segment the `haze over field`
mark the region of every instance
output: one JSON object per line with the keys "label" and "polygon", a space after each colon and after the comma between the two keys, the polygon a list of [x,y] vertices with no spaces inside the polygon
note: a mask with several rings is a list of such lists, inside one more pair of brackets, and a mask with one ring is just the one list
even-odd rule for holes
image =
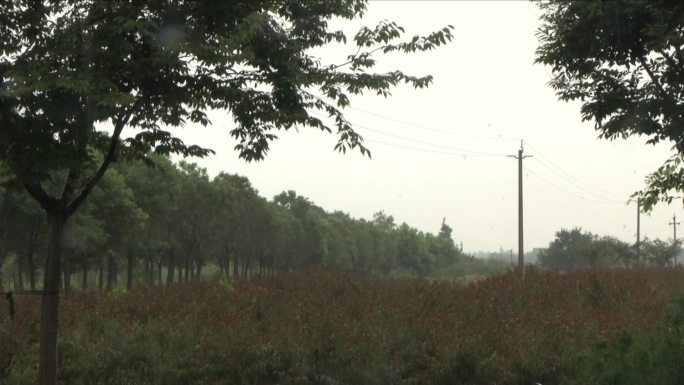
{"label": "haze over field", "polygon": [[[282,133],[263,162],[247,163],[239,159],[228,132],[233,122],[218,113],[212,116],[213,128],[187,127],[179,133],[184,140],[213,148],[217,154],[199,161],[213,176],[222,170],[246,175],[263,196],[270,198],[284,190],[293,189],[327,210],[341,210],[357,217],[371,218],[374,212],[382,209],[401,221],[435,234],[443,218],[454,228],[453,239],[467,251],[517,249],[517,161],[506,156],[516,154],[522,138],[525,143],[525,153],[534,156],[525,160],[525,250],[547,246],[557,230],[579,226],[598,235],[610,235],[631,243],[636,236],[636,206],[627,204],[630,195],[643,187],[644,178],[671,155],[670,145],[646,146],[644,137],[613,141],[599,140],[591,122],[581,123],[578,103],[561,103],[547,84],[551,71],[534,63],[539,10],[530,2],[409,2],[371,1],[364,20],[338,24],[351,36],[361,25],[374,25],[381,19],[393,20],[406,29],[407,36],[428,32],[449,24],[453,25],[455,40],[447,46],[423,55],[392,55],[379,57],[379,71],[397,69],[416,75],[433,74],[434,82],[428,89],[416,90],[407,86],[397,88],[388,99],[369,94],[353,98],[347,116],[372,150],[372,160],[354,151],[343,155],[332,151],[336,137],[309,129]],[[672,237],[672,214],[684,217],[679,202],[669,206],[659,205],[650,216],[642,216],[642,236],[665,239]],[[320,57],[341,60],[354,49],[337,46],[320,51]]]}

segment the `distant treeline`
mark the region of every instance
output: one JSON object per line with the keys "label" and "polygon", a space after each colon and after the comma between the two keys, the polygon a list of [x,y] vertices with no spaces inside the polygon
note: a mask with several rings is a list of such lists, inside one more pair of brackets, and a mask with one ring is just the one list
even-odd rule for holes
{"label": "distant treeline", "polygon": [[680,253],[680,241],[674,242],[657,239],[651,240],[647,238],[643,239],[638,243],[630,244],[609,236],[600,236],[584,231],[580,228],[574,228],[570,230],[564,228],[556,233],[556,238],[550,243],[548,247],[540,250],[538,256],[538,263],[542,268],[567,270],[583,268],[617,266],[623,267],[640,266],[654,266],[663,267],[679,264],[683,261],[677,258]]}
{"label": "distant treeline", "polygon": [[[451,238],[452,229],[443,222],[437,235],[422,232],[404,223],[397,226],[392,216],[380,211],[370,220],[356,219],[340,211],[328,212],[293,191],[286,191],[269,200],[260,196],[245,177],[223,173],[211,179],[197,164],[181,162],[177,166],[165,157],[154,157],[151,162],[120,162],[109,171],[82,208],[68,225],[62,269],[63,288],[110,288],[120,285],[130,287],[136,284],[161,285],[181,281],[194,281],[206,277],[244,278],[307,267],[325,267],[382,275],[454,276],[502,271],[508,266],[503,263],[481,261],[465,255]],[[2,188],[0,204],[0,265],[6,286],[34,289],[42,283],[36,281],[44,262],[47,228],[45,216],[36,203],[19,188]],[[47,181],[56,185],[60,181]]]}

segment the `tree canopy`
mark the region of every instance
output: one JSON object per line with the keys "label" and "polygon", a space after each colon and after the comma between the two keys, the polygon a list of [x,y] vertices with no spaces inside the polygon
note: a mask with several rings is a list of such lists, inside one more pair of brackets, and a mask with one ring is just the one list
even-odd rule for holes
{"label": "tree canopy", "polygon": [[671,201],[670,190],[684,192],[684,178],[667,176],[683,173],[679,159],[684,152],[684,45],[684,4],[679,2],[640,0],[584,1],[551,0],[537,2],[543,13],[537,34],[539,41],[536,62],[551,66],[553,77],[550,84],[561,101],[581,101],[582,120],[593,121],[601,138],[612,139],[634,136],[646,136],[651,144],[667,140],[679,154],[648,179],[648,191],[645,195],[644,206],[648,209],[660,199]]}

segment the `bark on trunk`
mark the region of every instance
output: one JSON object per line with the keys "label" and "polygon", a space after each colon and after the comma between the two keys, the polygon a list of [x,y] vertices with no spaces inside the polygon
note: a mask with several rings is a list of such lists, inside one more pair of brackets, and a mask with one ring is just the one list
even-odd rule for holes
{"label": "bark on trunk", "polygon": [[110,290],[115,286],[116,282],[115,278],[116,272],[116,262],[114,256],[112,252],[108,253],[107,272],[107,289]]}
{"label": "bark on trunk", "polygon": [[104,258],[101,254],[99,258],[98,275],[98,286],[100,292],[104,289]]}
{"label": "bark on trunk", "polygon": [[168,286],[173,285],[175,264],[174,256],[174,252],[172,249],[168,254],[168,266],[166,284]]}
{"label": "bark on trunk", "polygon": [[40,335],[39,362],[39,384],[44,385],[57,385],[57,351],[59,308],[59,294],[62,245],[64,233],[64,227],[67,217],[62,212],[48,212],[49,238],[43,290]]}
{"label": "bark on trunk", "polygon": [[36,248],[40,232],[40,228],[45,223],[41,221],[33,221],[32,223],[30,237],[27,247],[26,254],[28,266],[28,270],[31,290],[35,290],[36,284],[35,254]]}
{"label": "bark on trunk", "polygon": [[189,250],[186,254],[185,259],[185,267],[184,282],[189,282],[189,275],[191,270],[190,261],[190,252]]}
{"label": "bark on trunk", "polygon": [[[162,275],[163,274],[162,270],[163,264],[162,265],[161,255],[158,263],[157,264],[157,268],[158,282],[159,286],[163,286]],[[154,285],[154,282],[153,283]]]}
{"label": "bark on trunk", "polygon": [[28,271],[29,275],[30,288],[31,290],[35,290],[36,286],[36,277],[34,257],[35,251],[33,246],[31,246],[28,251],[27,254]]}
{"label": "bark on trunk", "polygon": [[88,289],[88,272],[87,268],[84,267],[82,271],[82,285],[81,290],[83,291],[87,291]]}
{"label": "bark on trunk", "polygon": [[71,273],[69,268],[67,264],[63,262],[63,269],[62,267],[63,273],[63,277],[64,295],[66,296],[70,292],[71,286]]}
{"label": "bark on trunk", "polygon": [[239,269],[238,264],[239,260],[238,253],[236,252],[234,252],[233,265],[233,277],[236,279],[240,278],[239,277]]}
{"label": "bark on trunk", "polygon": [[1,291],[4,287],[3,274],[4,276],[3,267],[4,261],[6,253],[6,251],[4,250],[0,250],[0,289]]}
{"label": "bark on trunk", "polygon": [[24,266],[23,259],[21,255],[17,255],[17,278],[16,289],[19,290],[23,290],[24,288],[23,275],[24,270]]}
{"label": "bark on trunk", "polygon": [[127,253],[127,277],[126,286],[128,290],[132,289],[133,283],[133,269],[134,257],[134,253],[132,249],[129,249]]}

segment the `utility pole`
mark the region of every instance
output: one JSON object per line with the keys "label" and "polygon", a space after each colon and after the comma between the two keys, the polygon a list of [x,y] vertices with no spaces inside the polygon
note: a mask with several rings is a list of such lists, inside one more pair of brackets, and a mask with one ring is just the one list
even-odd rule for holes
{"label": "utility pole", "polygon": [[676,233],[677,225],[681,223],[676,222],[676,216],[677,215],[673,214],[673,221],[668,224],[673,226],[673,243],[676,248],[677,248],[677,252],[674,256],[674,267],[678,266],[677,265],[677,260],[678,250],[679,252],[677,245],[677,231]]}
{"label": "utility pole", "polygon": [[641,190],[637,198],[637,229],[636,250],[636,260],[638,266],[640,263],[641,252],[640,251],[640,223],[641,201]]}
{"label": "utility pole", "polygon": [[524,265],[523,222],[523,159],[532,156],[530,155],[523,155],[524,150],[523,145],[522,139],[518,155],[507,155],[518,160],[518,226],[518,266],[521,271],[522,280],[524,278]]}

